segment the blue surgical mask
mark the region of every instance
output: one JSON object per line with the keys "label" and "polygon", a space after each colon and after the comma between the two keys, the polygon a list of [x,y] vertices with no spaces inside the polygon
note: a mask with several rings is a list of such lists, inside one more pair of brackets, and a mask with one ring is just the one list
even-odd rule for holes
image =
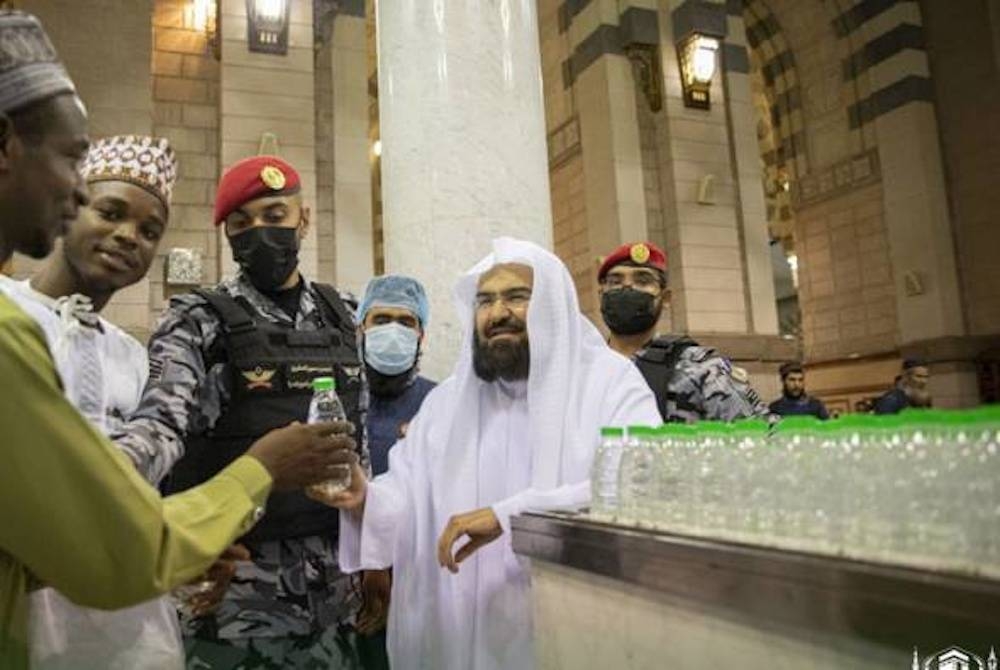
{"label": "blue surgical mask", "polygon": [[415,329],[394,322],[387,324],[372,327],[365,331],[364,340],[365,360],[373,369],[387,376],[393,376],[401,374],[411,369],[415,363],[417,357],[419,336]]}

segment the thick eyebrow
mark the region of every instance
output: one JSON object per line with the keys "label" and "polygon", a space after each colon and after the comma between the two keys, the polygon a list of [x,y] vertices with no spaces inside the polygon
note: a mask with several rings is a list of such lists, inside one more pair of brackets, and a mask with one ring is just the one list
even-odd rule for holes
{"label": "thick eyebrow", "polygon": [[[122,210],[129,210],[129,203],[126,199],[113,195],[105,195],[100,197],[93,202],[93,206],[96,207],[103,205],[109,205]],[[166,228],[166,221],[159,214],[154,211],[149,214],[144,221],[153,223],[158,225],[162,228]]]}
{"label": "thick eyebrow", "polygon": [[155,224],[160,225],[161,229],[166,227],[166,221],[162,218],[157,213],[153,212],[147,217],[146,221]]}
{"label": "thick eyebrow", "polygon": [[123,199],[113,195],[104,195],[94,200],[93,203],[96,206],[102,204],[109,204],[118,208],[126,208],[129,204]]}
{"label": "thick eyebrow", "polygon": [[514,294],[522,292],[528,293],[532,293],[532,288],[527,286],[516,286],[514,287],[508,288],[498,292],[492,292],[478,291],[475,295],[476,299],[501,295],[501,296]]}
{"label": "thick eyebrow", "polygon": [[[277,207],[282,207],[287,209],[290,205],[285,202],[279,201],[268,204],[260,211],[266,211],[271,210]],[[248,219],[253,219],[253,216],[242,206],[230,213],[233,214],[240,214]]]}

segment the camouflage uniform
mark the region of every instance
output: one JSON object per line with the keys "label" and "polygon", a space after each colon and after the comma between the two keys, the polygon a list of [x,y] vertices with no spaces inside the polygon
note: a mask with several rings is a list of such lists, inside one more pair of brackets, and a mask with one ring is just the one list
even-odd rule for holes
{"label": "camouflage uniform", "polygon": [[[746,373],[738,368],[734,376],[734,367],[713,348],[698,345],[689,340],[678,338],[656,338],[637,352],[633,358],[656,394],[665,422],[683,422],[690,423],[702,420],[719,420],[728,421],[744,418],[769,416],[767,408],[746,381]],[[672,374],[663,367],[669,368],[672,361],[654,363],[650,360],[657,343],[679,343]]]}
{"label": "camouflage uniform", "polygon": [[[184,623],[189,668],[359,668],[354,647],[353,624],[360,602],[350,576],[338,571],[337,539],[332,532],[330,537],[309,537],[259,542],[250,547],[253,561],[240,567],[218,611],[212,616]],[[173,298],[149,344],[150,378],[139,407],[115,439],[150,481],[161,481],[184,453],[185,439],[210,431],[223,415],[232,396],[231,379],[223,362],[207,366],[205,362],[220,361],[217,348],[223,345],[220,318],[200,295],[186,294]],[[243,298],[260,316],[274,323],[293,324],[288,315],[241,276],[217,287],[235,298]],[[316,299],[307,282],[303,289],[294,325],[296,330],[316,330],[324,325]],[[363,468],[370,469],[365,431],[356,437]],[[366,390],[361,395],[362,427],[368,402]]]}

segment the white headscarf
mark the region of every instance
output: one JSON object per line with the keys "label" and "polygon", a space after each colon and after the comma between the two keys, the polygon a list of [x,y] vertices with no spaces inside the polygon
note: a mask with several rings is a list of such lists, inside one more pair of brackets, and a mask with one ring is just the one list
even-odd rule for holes
{"label": "white headscarf", "polygon": [[454,386],[451,403],[434,403],[452,413],[451,421],[436,419],[436,425],[451,425],[443,462],[463,470],[457,481],[475,480],[475,458],[480,424],[479,409],[481,380],[473,370],[472,349],[475,330],[474,301],[480,277],[496,265],[514,263],[530,266],[533,271],[532,295],[527,315],[527,328],[530,345],[530,371],[527,384],[532,464],[532,488],[541,491],[587,478],[593,450],[581,446],[596,444],[598,431],[594,403],[604,399],[610,379],[619,378],[623,368],[632,368],[631,362],[610,350],[594,325],[580,311],[574,284],[565,266],[558,257],[533,243],[507,238],[498,238],[493,243],[493,251],[467,272],[458,282],[454,294],[464,333],[458,363],[445,388]]}

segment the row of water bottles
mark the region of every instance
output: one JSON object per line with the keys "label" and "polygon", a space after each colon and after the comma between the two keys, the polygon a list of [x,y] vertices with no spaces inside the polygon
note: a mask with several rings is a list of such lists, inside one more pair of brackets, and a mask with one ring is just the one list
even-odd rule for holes
{"label": "row of water bottles", "polygon": [[917,410],[894,416],[851,415],[825,423],[810,417],[789,417],[773,425],[761,420],[604,428],[592,475],[592,515],[599,520],[681,534],[868,560],[1000,577],[1000,406],[959,411]]}

